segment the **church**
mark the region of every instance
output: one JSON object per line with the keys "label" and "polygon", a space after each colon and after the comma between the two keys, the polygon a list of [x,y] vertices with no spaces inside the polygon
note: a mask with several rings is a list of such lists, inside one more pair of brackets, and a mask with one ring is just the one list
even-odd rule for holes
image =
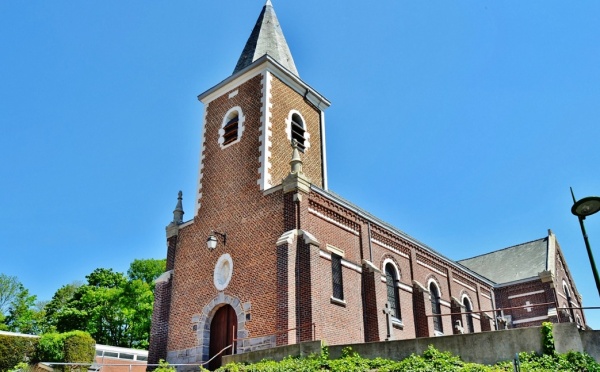
{"label": "church", "polygon": [[150,340],[149,364],[163,359],[173,364],[198,364],[213,358],[208,368],[217,368],[221,362],[219,354],[241,353],[311,340],[322,340],[331,345],[440,336],[539,325],[544,321],[585,323],[581,299],[553,231],[539,239],[457,262],[328,190],[325,113],[331,102],[301,79],[271,3],[267,0],[231,75],[198,96],[204,106],[199,171],[194,216],[185,222],[180,192],[171,223],[166,227],[167,251],[167,271],[157,279]]}

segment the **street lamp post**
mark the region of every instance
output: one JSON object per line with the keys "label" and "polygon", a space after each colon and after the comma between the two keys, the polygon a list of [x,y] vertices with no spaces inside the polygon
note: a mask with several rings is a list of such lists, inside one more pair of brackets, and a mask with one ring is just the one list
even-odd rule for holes
{"label": "street lamp post", "polygon": [[571,209],[571,212],[578,217],[588,255],[594,276],[598,292],[600,296],[600,278],[597,270],[584,224],[584,219],[588,216],[600,211],[600,197],[593,196],[584,198],[576,201],[572,188],[571,187],[571,192],[574,204]]}

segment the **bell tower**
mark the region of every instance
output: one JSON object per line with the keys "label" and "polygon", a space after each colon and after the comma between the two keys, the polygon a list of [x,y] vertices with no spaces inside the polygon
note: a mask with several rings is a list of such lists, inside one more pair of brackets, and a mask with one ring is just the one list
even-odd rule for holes
{"label": "bell tower", "polygon": [[240,192],[255,196],[280,185],[289,172],[290,149],[292,141],[296,140],[304,162],[304,170],[313,184],[321,188],[327,189],[324,110],[330,105],[329,101],[301,80],[289,48],[270,0],[267,0],[238,60],[232,75],[197,97],[205,106],[196,211],[196,215],[200,214],[203,206],[209,204],[220,209],[240,198]]}
{"label": "bell tower", "polygon": [[[295,328],[295,263],[293,253],[284,254],[281,239],[290,228],[290,221],[307,213],[308,197],[302,203],[297,191],[306,195],[312,186],[327,189],[324,110],[330,106],[329,101],[300,79],[299,74],[271,3],[267,0],[231,75],[197,97],[204,105],[200,160],[194,219],[183,222],[180,194],[173,221],[167,227],[168,270],[157,282],[149,361],[156,362],[162,357],[172,363],[185,363],[208,360],[234,339],[245,340],[236,343],[237,352],[249,351],[253,344],[272,347],[289,342],[273,336],[282,329]],[[219,335],[222,329],[228,330],[226,335]],[[213,367],[221,363],[216,358]]]}

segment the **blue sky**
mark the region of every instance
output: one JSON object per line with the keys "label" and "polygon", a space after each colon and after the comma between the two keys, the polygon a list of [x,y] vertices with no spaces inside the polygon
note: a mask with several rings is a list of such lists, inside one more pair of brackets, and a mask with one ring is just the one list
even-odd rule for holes
{"label": "blue sky", "polygon": [[[302,79],[333,102],[326,114],[330,189],[453,259],[462,259],[546,236],[549,227],[556,234],[586,306],[600,306],[599,300],[577,220],[571,213],[570,185],[578,197],[600,194],[600,152],[597,145],[600,132],[600,1],[377,1],[272,1]],[[184,192],[185,219],[192,217],[199,156],[203,107],[195,97],[231,74],[264,2],[260,0],[180,1],[53,1],[0,1],[0,272],[18,277],[39,300],[48,300],[60,286],[76,281],[100,266],[124,272],[135,258],[163,258],[166,253],[164,226],[171,220],[178,189]],[[600,214],[585,220],[595,257],[600,261]],[[600,329],[600,310],[586,312],[589,324]]]}

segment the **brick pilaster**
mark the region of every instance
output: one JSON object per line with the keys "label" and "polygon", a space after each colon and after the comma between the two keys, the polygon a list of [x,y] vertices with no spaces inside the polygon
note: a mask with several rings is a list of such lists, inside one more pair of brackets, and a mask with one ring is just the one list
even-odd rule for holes
{"label": "brick pilaster", "polygon": [[419,283],[413,280],[413,307],[415,320],[416,336],[417,338],[424,337],[430,337],[429,328],[429,320],[427,316],[427,310],[429,302],[429,291],[423,286]]}
{"label": "brick pilaster", "polygon": [[381,273],[373,264],[363,259],[361,282],[362,288],[363,310],[364,334],[365,342],[371,342],[380,341],[379,330],[379,323],[378,319],[380,311],[378,311],[377,300],[376,281],[380,279]]}

